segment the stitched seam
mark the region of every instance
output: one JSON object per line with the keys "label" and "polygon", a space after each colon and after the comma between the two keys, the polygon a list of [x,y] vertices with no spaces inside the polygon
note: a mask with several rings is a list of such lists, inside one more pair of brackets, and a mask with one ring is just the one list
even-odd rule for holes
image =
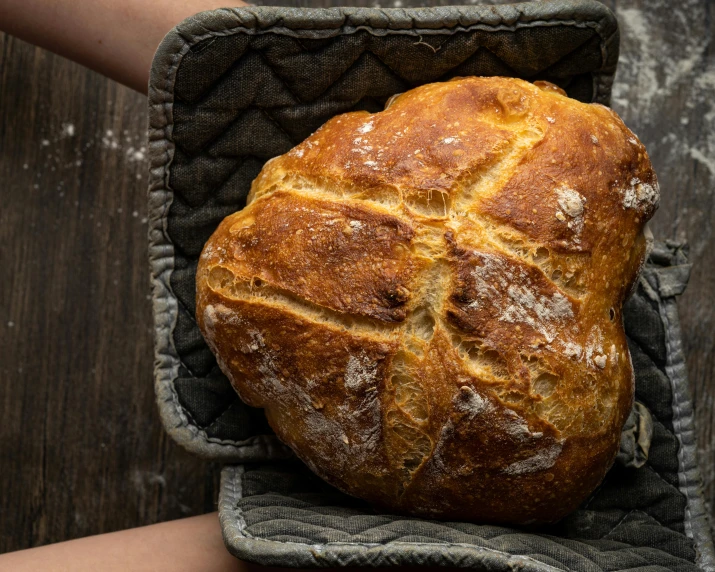
{"label": "stitched seam", "polygon": [[[587,26],[597,29],[600,35],[605,19],[596,20],[590,19],[577,20],[571,17],[544,19],[525,21],[520,18],[524,15],[520,14],[518,19],[511,25],[502,23],[498,24],[489,24],[478,22],[466,25],[458,24],[451,26],[444,26],[436,28],[426,28],[427,31],[464,29],[480,27],[497,30],[501,29],[514,30],[520,27],[539,27],[547,25],[569,24]],[[350,24],[351,14],[344,14],[343,22],[339,25],[332,28],[321,28],[333,31],[341,30],[347,27],[354,26],[355,30],[364,29],[381,31],[386,34],[419,29],[419,25],[412,16],[410,25],[396,28],[381,28],[364,24]],[[261,33],[274,33],[285,34],[285,29],[295,32],[314,31],[315,27],[293,28],[287,28],[282,22],[257,30]],[[190,47],[210,36],[223,35],[216,31],[212,31],[192,43],[187,43]],[[238,29],[248,29],[245,24],[241,23],[226,28],[222,31],[233,32]]]}
{"label": "stitched seam", "polygon": [[[236,155],[226,155],[221,157],[232,159],[237,162],[231,169],[229,173],[222,179],[212,191],[223,188],[230,178],[250,159],[254,159],[265,162],[266,159],[253,154],[240,154]],[[193,212],[197,209],[203,207],[213,197],[208,197],[201,203],[195,206],[191,206],[182,192],[174,190],[174,196],[179,196],[189,209]],[[195,256],[187,254],[185,249],[180,245],[173,243],[176,251],[188,261],[194,262],[198,261],[199,255]],[[201,157],[208,156],[208,151],[205,155],[202,150],[192,157],[191,162]],[[220,203],[218,204],[221,206],[230,206]]]}
{"label": "stitched seam", "polygon": [[[567,552],[567,557],[579,560],[583,559],[587,560],[603,572],[603,568],[594,561],[587,557],[582,555],[569,547],[562,544],[558,544],[562,549]],[[512,536],[515,534],[513,533],[505,533],[489,539],[489,543],[505,536]],[[540,541],[554,542],[548,535],[539,535]],[[571,569],[562,559],[557,561],[569,570]],[[523,544],[532,551],[535,547],[530,546],[524,542]],[[534,553],[551,558],[548,554],[537,552]]]}
{"label": "stitched seam", "polygon": [[[162,164],[161,187],[151,192],[164,194],[168,199],[173,199],[173,192],[169,186],[170,168],[172,160],[170,149],[173,142],[169,134],[170,128],[173,124],[169,119],[169,111],[172,105],[174,95],[172,90],[171,79],[181,62],[183,56],[189,48],[185,41],[183,47],[173,54],[172,63],[167,72],[166,79],[163,89],[165,95],[172,95],[161,105],[164,127],[160,130],[165,147],[163,154],[165,158]],[[233,441],[210,438],[200,429],[195,424],[191,425],[184,409],[178,400],[178,396],[174,384],[174,378],[163,382],[164,386],[168,386],[169,397],[163,401],[172,405],[180,423],[175,428],[184,428],[196,437],[200,436],[208,443],[235,448],[239,451],[256,447],[258,441],[266,437],[256,435],[241,443]],[[152,250],[169,245],[174,250],[174,244],[167,233],[168,213],[172,200],[163,200],[162,208],[159,223],[162,242],[154,242],[150,234],[150,246]],[[166,334],[167,345],[157,349],[158,353],[168,358],[172,362],[176,361],[170,350],[173,345],[173,333],[176,323],[176,314],[172,316],[171,307],[163,312],[168,313],[172,319],[171,331]],[[176,311],[178,312],[178,298],[171,287],[171,275],[174,269],[173,256],[169,256],[172,262],[171,268],[163,269],[168,275],[168,280],[162,280],[161,273],[156,276],[156,280],[169,297],[177,301]],[[173,373],[173,366],[158,367],[170,378]],[[179,357],[174,346],[174,351],[178,362],[182,363]]]}
{"label": "stitched seam", "polygon": [[[466,27],[460,25],[449,27],[438,28],[428,30],[431,32],[447,31],[451,30],[456,33],[460,28],[466,33],[476,30],[490,31],[493,32],[502,29],[513,31],[520,28],[529,27],[549,27],[555,25],[570,27],[585,28],[592,28],[601,39],[600,46],[602,55],[601,68],[588,72],[594,76],[603,74],[604,68],[607,58],[608,50],[606,46],[606,39],[603,38],[600,31],[601,23],[594,25],[590,22],[580,22],[572,20],[541,20],[519,25],[518,23],[510,27],[503,25],[474,24]],[[245,55],[249,51],[259,56],[268,66],[272,72],[294,99],[301,103],[302,101],[288,86],[286,80],[275,71],[263,54],[259,51],[249,47],[239,59],[225,72],[218,76],[215,81],[217,82],[233,69]],[[251,29],[244,26],[227,29],[232,34],[228,34],[217,32],[213,32],[214,35],[234,35],[243,31],[249,35],[257,36],[271,33],[279,36],[288,37],[295,39],[292,35],[285,32],[272,30],[262,30],[251,34]],[[402,81],[407,83],[411,83],[394,72],[390,66],[386,63],[370,49],[364,49],[360,54],[331,85],[340,79],[362,55],[369,52],[392,73]],[[213,85],[195,101],[186,104],[194,106],[199,105],[208,98],[215,88]],[[400,30],[390,30],[385,33],[385,36],[394,35],[404,35],[399,32],[407,32],[418,27],[416,26]],[[461,65],[465,61],[472,57],[479,49],[485,49],[497,57],[501,60],[501,58],[491,50],[485,46],[478,46],[477,50],[470,55],[457,65]],[[369,33],[373,29],[362,26],[357,28],[353,33],[363,30]],[[329,37],[332,39],[342,36],[351,35],[345,31],[344,33]],[[318,95],[315,99],[321,97],[330,87],[329,85],[325,91]],[[206,39],[207,38],[199,38],[192,46]],[[561,55],[561,59],[573,52]],[[309,28],[295,31],[309,31]],[[593,97],[597,96],[599,94],[594,92]]]}
{"label": "stitched seam", "polygon": [[[359,546],[382,547],[401,542],[409,546],[440,547],[465,547],[479,551],[494,552],[512,557],[516,556],[536,560],[527,554],[517,555],[501,551],[494,548],[446,541],[427,543],[414,543],[407,541],[403,541],[398,538],[376,543],[362,542],[337,541],[321,543],[321,546]],[[235,478],[232,487],[234,494],[233,504],[236,516],[244,526],[240,533],[245,537],[267,543],[274,543],[306,547],[314,546],[315,543],[306,538],[304,542],[281,540],[255,536],[248,531],[243,512],[238,505],[237,500],[244,497],[236,495]],[[600,550],[596,547],[591,547],[601,555],[617,552],[629,551],[629,554],[643,562],[643,566],[653,566],[653,562],[648,560],[641,554],[632,551],[635,549],[644,548],[666,554],[670,557],[691,564],[690,561],[680,558],[656,548],[627,546],[611,550]],[[603,569],[599,564],[565,545],[550,537],[545,538],[556,543],[582,558],[587,559],[597,567]],[[627,517],[639,509],[630,509],[619,521],[608,534],[613,531],[624,522]],[[519,532],[501,534],[488,539],[479,537],[486,542],[491,542],[501,537],[519,534]],[[309,524],[299,519],[278,519],[270,518],[254,524],[264,524],[273,520],[290,520],[304,524]],[[384,527],[385,524],[363,530],[361,534]],[[558,562],[569,570],[573,570],[562,562]],[[554,567],[537,560],[538,564]],[[548,554],[533,553],[551,558]],[[345,532],[339,529],[330,528],[337,532]],[[617,541],[608,539],[609,541],[624,544]],[[633,571],[639,568],[628,568]],[[606,535],[600,539],[605,539]]]}
{"label": "stitched seam", "polygon": [[[600,554],[606,554],[616,552],[629,551],[633,549],[633,546],[625,546],[627,547],[611,550],[599,550],[596,547],[582,543],[587,546],[588,546]],[[565,542],[570,539],[555,537],[551,537],[550,540],[566,548],[569,548]],[[651,563],[642,556],[638,554],[634,555],[645,564],[643,565],[650,565]],[[589,556],[579,553],[574,549],[570,549],[584,558],[595,563]],[[595,565],[604,570],[604,569],[601,565],[597,564]],[[610,541],[614,543],[619,541]]]}
{"label": "stitched seam", "polygon": [[[603,77],[603,70],[607,60],[608,51],[606,41],[601,34],[600,29],[602,22],[598,22],[595,26],[591,21],[578,22],[572,19],[556,20],[542,20],[519,24],[519,22],[513,26],[480,24],[475,24],[465,27],[459,25],[448,27],[430,29],[433,33],[442,30],[457,30],[461,28],[467,33],[472,30],[497,31],[504,29],[511,31],[525,27],[549,27],[553,25],[594,29],[596,33],[601,38],[600,47],[602,55],[601,68],[590,72],[595,77]],[[285,79],[278,74],[260,51],[248,47],[240,58],[230,66],[229,70],[221,74],[215,81],[218,81],[235,68],[241,60],[249,51],[259,56],[261,60],[265,62],[282,85],[298,103],[302,103],[301,99],[289,88]],[[284,32],[267,29],[251,34],[251,29],[244,26],[236,26],[238,27],[225,29],[232,34],[227,34],[219,32],[211,32],[215,36],[221,36],[238,34],[242,31],[250,35],[262,35],[271,33],[276,35],[293,38],[293,36]],[[333,85],[348,72],[353,64],[368,51],[391,72],[402,81],[409,82],[394,72],[391,67],[369,49],[365,49],[331,85]],[[194,106],[199,105],[208,98],[215,88],[212,86],[195,101],[187,104]],[[388,30],[385,35],[403,35],[399,32],[417,29],[413,21],[413,27],[399,30]],[[457,66],[472,57],[480,49],[485,49],[501,60],[499,56],[485,46],[480,46]],[[369,33],[372,28],[361,26],[354,31],[364,30]],[[188,44],[190,48],[207,38],[203,37],[192,44]],[[331,40],[342,35],[349,35],[348,32],[331,36]],[[599,95],[600,90],[596,90],[592,95],[593,100]],[[222,132],[213,138],[212,142],[224,134],[226,130],[222,130]],[[199,153],[208,146],[210,142],[203,145],[201,150],[196,152]],[[318,95],[317,99],[330,89],[329,85],[325,91]],[[294,30],[296,31],[310,31],[310,28]],[[561,58],[568,56],[573,51],[561,56]],[[606,87],[604,81],[602,87]],[[510,69],[509,65],[504,64]],[[575,49],[584,45],[582,44]]]}
{"label": "stitched seam", "polygon": [[216,416],[210,424],[205,426],[204,429],[205,431],[213,427],[219,420],[222,417],[231,409],[236,400],[232,400],[229,404],[221,413]]}
{"label": "stitched seam", "polygon": [[600,537],[600,540],[606,539],[606,537],[614,532],[618,527],[622,525],[627,518],[634,512],[638,509],[633,508],[627,511],[619,521],[606,533]]}
{"label": "stitched seam", "polygon": [[241,533],[250,538],[254,538],[252,534],[247,530],[248,526],[241,509],[238,504],[238,499],[242,498],[242,486],[240,494],[236,490],[236,484],[239,478],[242,478],[245,473],[241,470],[235,473],[233,478],[231,479],[234,498],[233,499],[233,504],[235,508],[236,517],[238,521],[242,526],[240,527]]}
{"label": "stitched seam", "polygon": [[[668,372],[668,365],[672,366],[672,358],[675,351],[673,347],[672,337],[668,333],[671,327],[667,312],[663,307],[666,302],[662,300],[659,304],[659,311],[665,327],[666,349],[666,360],[665,373],[671,383],[671,388],[673,393],[672,404],[675,409],[675,414],[672,421],[679,444],[677,455],[679,468],[679,474],[684,473],[683,443],[681,439],[682,427],[682,416],[677,389],[674,380]],[[689,491],[689,487],[685,486],[680,488],[686,499],[686,505],[685,509],[686,517],[684,523],[686,534],[689,538],[693,539],[692,527],[690,525],[692,515],[690,510],[691,502]]]}
{"label": "stitched seam", "polygon": [[[245,114],[251,105],[250,102],[248,106],[239,110],[239,114],[235,117],[216,134],[210,137],[206,142],[202,143],[201,147],[193,152],[189,152],[182,143],[178,143],[173,139],[174,146],[180,150],[185,155],[191,158],[192,161],[203,153],[208,153],[210,147],[219,141]],[[237,155],[236,158],[244,157],[242,155]]]}
{"label": "stitched seam", "polygon": [[291,144],[296,145],[293,141],[293,137],[283,128],[277,120],[273,118],[273,116],[269,114],[267,110],[261,107],[259,110],[260,114],[265,117],[281,132],[287,137]]}

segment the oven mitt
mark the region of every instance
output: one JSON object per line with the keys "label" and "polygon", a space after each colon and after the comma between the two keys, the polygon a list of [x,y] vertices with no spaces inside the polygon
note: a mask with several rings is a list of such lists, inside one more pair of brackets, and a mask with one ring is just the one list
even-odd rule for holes
{"label": "oven mitt", "polygon": [[620,456],[601,487],[581,509],[555,527],[537,531],[458,523],[439,523],[374,513],[366,504],[335,491],[307,471],[273,435],[262,412],[242,403],[218,368],[195,323],[195,269],[202,246],[222,219],[244,206],[250,184],[268,159],[289,150],[333,115],[357,109],[380,111],[390,96],[421,84],[466,75],[500,75],[552,81],[581,101],[608,104],[618,56],[618,29],[611,11],[595,0],[559,0],[499,6],[457,6],[417,9],[293,9],[269,7],[216,10],[190,17],[169,33],[155,55],[149,88],[150,141],[149,242],[155,329],[155,386],[160,415],[169,434],[191,452],[235,465],[224,467],[219,511],[227,546],[237,556],[257,563],[290,566],[434,564],[493,570],[695,570],[715,570],[710,536],[695,461],[693,418],[679,335],[674,297],[685,288],[689,268],[681,246],[658,244],[637,291],[626,306],[625,319],[637,380],[636,405],[623,433]]}

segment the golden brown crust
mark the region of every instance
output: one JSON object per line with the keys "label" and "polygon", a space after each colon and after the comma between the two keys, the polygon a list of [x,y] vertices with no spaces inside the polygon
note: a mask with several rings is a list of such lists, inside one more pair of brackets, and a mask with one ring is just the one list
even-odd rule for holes
{"label": "golden brown crust", "polygon": [[465,78],[420,87],[394,98],[381,114],[358,112],[336,117],[289,153],[268,162],[252,186],[248,207],[224,220],[203,251],[197,274],[197,319],[222,368],[246,403],[264,408],[274,431],[317,473],[340,489],[392,510],[431,517],[518,523],[554,521],[573,510],[599,483],[613,459],[633,395],[633,375],[621,319],[621,307],[638,274],[646,250],[642,229],[658,205],[657,182],[644,148],[611,110],[570,100],[554,86],[503,78]]}
{"label": "golden brown crust", "polygon": [[335,310],[388,321],[405,320],[409,306],[412,283],[421,264],[410,252],[414,231],[411,225],[392,215],[372,208],[367,208],[356,201],[338,203],[287,192],[277,191],[251,204],[242,211],[226,218],[214,235],[208,264],[222,264],[242,280],[288,290],[305,300]]}

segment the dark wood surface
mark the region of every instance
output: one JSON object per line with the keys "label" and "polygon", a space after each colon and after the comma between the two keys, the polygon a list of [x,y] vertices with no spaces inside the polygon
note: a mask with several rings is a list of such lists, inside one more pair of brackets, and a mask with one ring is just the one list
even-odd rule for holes
{"label": "dark wood surface", "polygon": [[[146,98],[66,60],[9,37],[0,35],[0,312],[0,552],[157,522],[215,510],[217,465],[190,456],[167,439],[157,418],[152,385],[152,344],[146,236]],[[622,26],[621,63],[614,94],[614,107],[646,144],[660,177],[663,199],[652,228],[657,237],[689,240],[694,270],[689,288],[680,301],[684,341],[697,415],[700,458],[706,497],[711,505],[715,494],[714,340],[715,328],[715,110],[714,3],[708,0],[670,1],[609,0]]]}

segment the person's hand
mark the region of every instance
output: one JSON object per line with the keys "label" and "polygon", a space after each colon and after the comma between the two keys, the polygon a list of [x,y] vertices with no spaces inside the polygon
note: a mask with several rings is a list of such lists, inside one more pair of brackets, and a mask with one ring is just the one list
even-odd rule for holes
{"label": "person's hand", "polygon": [[149,70],[154,53],[165,34],[183,19],[200,11],[230,6],[246,6],[243,1],[201,0],[58,0],[51,2],[40,0],[0,0],[0,30],[71,59],[143,93],[147,91]]}
{"label": "person's hand", "polygon": [[134,529],[84,538],[0,555],[0,571],[33,572],[40,570],[47,572],[92,572],[100,570],[104,572],[147,571],[196,572],[247,572],[251,567],[230,555],[223,544],[217,513],[203,515]]}

